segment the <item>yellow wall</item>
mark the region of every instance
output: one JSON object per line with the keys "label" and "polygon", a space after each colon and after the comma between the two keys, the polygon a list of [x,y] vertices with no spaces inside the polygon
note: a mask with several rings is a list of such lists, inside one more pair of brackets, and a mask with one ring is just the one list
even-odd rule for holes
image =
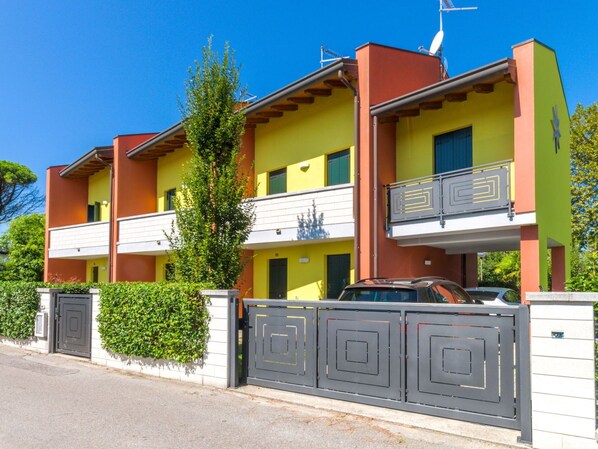
{"label": "yellow wall", "polygon": [[92,267],[97,266],[99,267],[98,273],[100,277],[98,278],[100,283],[107,283],[108,281],[109,266],[109,262],[108,258],[98,258],[100,259],[86,260],[86,282],[92,282]]}
{"label": "yellow wall", "polygon": [[[100,221],[109,221],[110,217],[110,171],[108,167],[106,167],[88,178],[88,204],[93,204],[97,202],[101,204],[100,209]],[[105,204],[102,202],[104,201],[108,202]]]}
{"label": "yellow wall", "polygon": [[169,256],[167,255],[164,255],[160,256],[156,256],[155,260],[156,260],[155,266],[156,268],[155,274],[156,282],[166,281],[165,280],[165,266],[169,261]]}
{"label": "yellow wall", "polygon": [[[351,167],[353,166],[353,94],[346,89],[334,89],[331,97],[318,97],[312,105],[300,105],[297,111],[285,113],[284,117],[273,119],[267,124],[257,126],[255,134],[255,170],[257,181],[257,196],[267,195],[268,172],[287,167],[287,192],[324,187],[326,182],[326,155],[338,151],[351,148]],[[309,168],[302,170],[299,165],[303,162],[309,162]],[[351,168],[351,182],[354,170]]]}
{"label": "yellow wall", "polygon": [[182,182],[182,176],[185,164],[188,162],[191,156],[191,152],[187,146],[185,146],[165,156],[158,159],[157,170],[157,212],[164,212],[165,208],[165,192],[173,188],[177,188],[177,197],[180,193]]}
{"label": "yellow wall", "polygon": [[[534,48],[535,148],[536,218],[538,225],[541,252],[548,246],[559,244],[565,247],[567,276],[569,275],[570,223],[570,183],[569,114],[555,53],[550,49],[535,41]],[[552,107],[557,106],[561,135],[559,151],[555,151],[552,122],[553,116]],[[547,289],[547,253],[540,255],[540,269],[542,286]]]}
{"label": "yellow wall", "polygon": [[[253,284],[255,298],[269,298],[268,267],[269,259],[280,258],[288,258],[287,265],[288,275],[287,282],[288,290],[287,299],[314,300],[325,298],[326,292],[326,255],[351,254],[351,282],[354,282],[354,270],[353,241],[344,241],[298,246],[294,246],[271,249],[255,250],[253,262],[254,277]],[[309,258],[309,263],[299,263],[299,258]]]}
{"label": "yellow wall", "polygon": [[397,125],[397,182],[434,174],[434,136],[471,126],[472,130],[473,164],[475,166],[510,159],[514,157],[514,113],[513,86],[505,82],[495,84],[493,93],[487,94],[469,93],[466,101],[453,103],[444,101],[442,110],[421,110],[421,115],[417,117],[401,118]]}

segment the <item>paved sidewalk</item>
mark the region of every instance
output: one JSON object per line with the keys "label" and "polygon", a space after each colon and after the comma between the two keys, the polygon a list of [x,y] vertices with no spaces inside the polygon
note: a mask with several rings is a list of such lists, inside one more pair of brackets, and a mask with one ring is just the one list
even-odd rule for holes
{"label": "paved sidewalk", "polygon": [[[516,432],[511,431],[492,442],[482,441],[482,437],[493,433],[495,429],[483,426],[455,427],[456,421],[445,420],[355,404],[247,386],[237,390],[221,390],[180,382],[129,374],[103,367],[99,367],[81,359],[57,355],[44,355],[0,345],[0,449],[85,448],[174,448],[306,448],[313,449],[340,448],[379,449],[394,448],[417,449],[492,449],[521,446],[515,445]],[[439,427],[435,430],[413,427],[423,422]],[[468,438],[450,432],[463,432]]]}

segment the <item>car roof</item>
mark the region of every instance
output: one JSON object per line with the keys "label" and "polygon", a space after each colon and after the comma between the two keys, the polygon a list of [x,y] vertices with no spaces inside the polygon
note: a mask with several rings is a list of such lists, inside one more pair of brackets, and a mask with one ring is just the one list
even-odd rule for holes
{"label": "car roof", "polygon": [[421,287],[428,287],[439,282],[447,282],[454,283],[445,278],[440,277],[426,276],[428,277],[410,278],[370,278],[362,279],[346,287],[347,288],[358,288],[362,287],[375,288],[400,288],[411,289]]}

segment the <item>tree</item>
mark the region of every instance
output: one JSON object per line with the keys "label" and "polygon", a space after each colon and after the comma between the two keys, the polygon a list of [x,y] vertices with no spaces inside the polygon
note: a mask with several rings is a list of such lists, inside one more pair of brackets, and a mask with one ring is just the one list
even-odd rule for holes
{"label": "tree", "polygon": [[594,251],[598,250],[598,102],[585,108],[579,103],[571,119],[570,131],[571,139],[571,165],[572,185],[571,189],[572,201],[572,234],[574,243],[582,250]]}
{"label": "tree", "polygon": [[30,169],[23,165],[12,162],[0,160],[0,224],[7,222],[18,215],[30,213],[37,209],[43,203],[44,199],[39,193],[34,184],[38,178]]}
{"label": "tree", "polygon": [[499,251],[497,252],[489,252],[478,259],[478,278],[480,286],[505,287],[520,290],[520,254],[516,251]]}
{"label": "tree", "polygon": [[0,280],[23,281],[43,281],[45,233],[45,214],[33,214],[20,216],[12,220],[6,232],[0,238],[0,253],[6,254],[6,260],[0,263]]}
{"label": "tree", "polygon": [[186,100],[181,105],[183,124],[192,153],[192,157],[183,179],[184,188],[175,200],[176,226],[168,237],[173,251],[172,256],[177,281],[210,282],[217,288],[230,288],[235,285],[245,265],[242,255],[242,246],[250,232],[254,221],[253,205],[245,200],[249,195],[249,180],[247,174],[240,172],[240,145],[245,122],[244,114],[237,112],[238,106],[236,95],[239,90],[239,72],[228,44],[221,59],[212,49],[212,42],[210,38],[203,51],[201,63],[196,60],[194,69],[189,70],[189,78],[186,84]]}

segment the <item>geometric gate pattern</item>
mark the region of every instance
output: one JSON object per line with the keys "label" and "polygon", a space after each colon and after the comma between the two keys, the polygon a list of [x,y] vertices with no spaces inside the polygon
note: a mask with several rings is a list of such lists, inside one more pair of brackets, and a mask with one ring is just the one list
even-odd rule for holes
{"label": "geometric gate pattern", "polygon": [[456,317],[433,314],[408,314],[407,338],[408,348],[407,371],[413,375],[408,376],[407,389],[407,401],[415,403],[512,418],[515,412],[514,380],[513,325],[512,318],[498,315],[492,316],[465,315]]}
{"label": "geometric gate pattern", "polygon": [[67,354],[89,358],[91,357],[91,295],[75,295],[59,294],[57,297],[55,317],[56,321],[56,351]]}
{"label": "geometric gate pattern", "polygon": [[526,307],[503,307],[443,305],[342,303],[331,301],[297,301],[244,299],[246,327],[245,328],[247,383],[395,408],[525,430],[530,424],[527,415],[529,367],[527,352],[528,312]]}

